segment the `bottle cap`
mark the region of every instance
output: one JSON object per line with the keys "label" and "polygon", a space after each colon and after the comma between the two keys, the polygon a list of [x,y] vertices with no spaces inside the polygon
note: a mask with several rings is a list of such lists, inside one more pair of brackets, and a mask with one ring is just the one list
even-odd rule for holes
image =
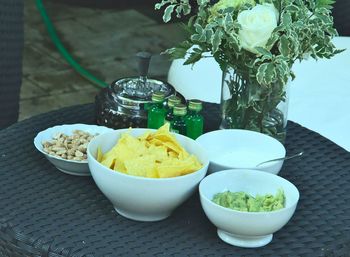
{"label": "bottle cap", "polygon": [[202,102],[199,100],[190,100],[189,103],[188,107],[190,110],[197,111],[201,111],[202,109]]}
{"label": "bottle cap", "polygon": [[165,94],[164,93],[160,91],[157,91],[153,93],[152,96],[152,102],[156,102],[158,103],[164,101],[165,97]]}
{"label": "bottle cap", "polygon": [[176,104],[180,104],[181,103],[181,99],[177,96],[175,95],[173,95],[168,98],[168,103],[167,103],[169,108],[173,108]]}
{"label": "bottle cap", "polygon": [[179,116],[185,116],[187,113],[187,109],[185,105],[183,104],[177,104],[174,106],[173,113],[174,115]]}

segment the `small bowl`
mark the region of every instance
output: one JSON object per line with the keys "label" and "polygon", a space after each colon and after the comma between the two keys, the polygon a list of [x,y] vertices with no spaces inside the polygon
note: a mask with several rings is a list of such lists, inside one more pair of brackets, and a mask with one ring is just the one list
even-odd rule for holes
{"label": "small bowl", "polygon": [[206,149],[209,157],[210,163],[208,173],[212,173],[217,171],[229,169],[256,169],[268,172],[274,174],[278,174],[282,167],[284,160],[269,162],[256,167],[260,163],[269,160],[285,157],[286,151],[283,145],[277,140],[271,137],[261,133],[247,130],[233,129],[224,129],[206,133],[197,138],[196,141]]}
{"label": "small bowl", "polygon": [[190,197],[197,188],[199,183],[206,174],[209,163],[209,161],[203,148],[195,141],[187,137],[175,133],[176,138],[182,146],[190,153],[195,155],[203,165],[201,169],[189,174],[177,177],[165,178],[150,178],[134,176],[109,169],[96,160],[97,150],[99,146],[104,154],[116,144],[122,133],[129,131],[132,136],[138,136],[143,134],[147,131],[155,131],[150,129],[134,128],[131,131],[127,129],[122,129],[109,133],[98,136],[89,143],[87,152],[89,165],[92,176],[95,182],[104,195],[109,199],[118,213],[123,216],[130,219],[140,221],[156,221],[164,219],[171,215],[172,211]]}
{"label": "small bowl", "polygon": [[94,125],[80,124],[70,124],[68,125],[60,125],[52,127],[38,133],[34,140],[34,144],[38,151],[44,154],[47,159],[59,170],[67,174],[81,176],[91,176],[89,169],[87,160],[80,161],[72,160],[67,160],[60,157],[49,154],[44,151],[42,143],[45,141],[51,141],[55,135],[59,133],[63,133],[67,135],[72,135],[74,130],[81,130],[88,133],[93,134],[102,134],[108,132],[113,131],[113,129],[101,126]]}
{"label": "small bowl", "polygon": [[[281,229],[290,219],[294,214],[299,198],[299,194],[298,190],[293,184],[279,176],[256,170],[250,170],[239,169],[235,170],[227,170],[214,173],[208,176],[202,180],[199,186],[200,199],[202,207],[206,215],[209,219],[217,228],[218,236],[226,243],[237,246],[251,248],[264,246],[272,240],[273,233]],[[270,194],[275,195],[278,189],[282,189],[286,197],[285,208],[279,210],[268,212],[248,212],[238,211],[223,207],[211,201],[216,193],[228,191],[234,192],[238,192],[242,191],[253,196],[257,194],[261,195]]]}

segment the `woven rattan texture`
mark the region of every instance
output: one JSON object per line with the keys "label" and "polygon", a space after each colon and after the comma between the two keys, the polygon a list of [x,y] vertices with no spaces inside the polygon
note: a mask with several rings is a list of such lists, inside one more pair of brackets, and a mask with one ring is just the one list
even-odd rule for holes
{"label": "woven rattan texture", "polygon": [[[256,249],[245,249],[231,246],[219,240],[215,228],[206,218],[201,208],[197,194],[176,210],[171,217],[163,221],[150,223],[131,221],[117,214],[110,203],[97,188],[91,177],[79,177],[64,174],[51,165],[33,146],[33,138],[40,131],[57,124],[82,123],[93,124],[93,105],[83,105],[64,109],[35,117],[16,124],[7,129],[0,131],[0,256],[48,256],[52,257],[65,256],[114,256],[243,256],[247,257],[266,256],[350,256],[350,154],[325,138],[294,123],[289,122],[286,147],[290,154],[301,150],[305,152],[304,157],[286,162],[280,174],[296,185],[301,193],[300,201],[294,216],[286,226],[275,234],[272,242],[267,246]],[[212,129],[218,126],[218,105],[209,104],[205,105],[206,113],[207,129]]]}
{"label": "woven rattan texture", "polygon": [[23,35],[23,6],[24,0],[0,0],[0,129],[8,126],[16,122],[18,117],[20,88],[22,75],[22,51],[24,42]]}

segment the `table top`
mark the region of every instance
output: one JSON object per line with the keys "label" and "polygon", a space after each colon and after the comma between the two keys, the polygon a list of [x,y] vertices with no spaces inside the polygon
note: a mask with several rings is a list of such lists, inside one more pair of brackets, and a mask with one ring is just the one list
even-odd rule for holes
{"label": "table top", "polygon": [[[288,119],[319,133],[350,152],[350,138],[348,135],[348,130],[350,126],[350,116],[347,111],[350,110],[350,74],[349,70],[350,64],[350,37],[334,37],[333,42],[338,49],[346,49],[346,50],[330,59],[320,59],[316,61],[311,58],[300,63],[296,62],[293,66],[293,70],[297,78],[290,83],[290,90]],[[168,74],[168,81],[183,95],[188,99],[197,98],[206,101],[220,104],[222,71],[213,58],[203,58],[192,67],[191,65],[183,65],[184,60],[181,59],[173,61]]]}
{"label": "table top", "polygon": [[[16,124],[0,132],[0,256],[20,257],[31,256],[72,256],[76,257],[123,256],[241,256],[249,257],[264,256],[350,256],[350,157],[349,153],[324,137],[297,124],[289,121],[286,144],[287,152],[294,153],[303,150],[305,154],[299,159],[293,159],[286,162],[280,174],[297,186],[300,192],[300,200],[295,214],[286,226],[274,234],[274,240],[265,247],[254,249],[239,248],[223,243],[216,234],[216,228],[209,222],[201,208],[197,192],[168,218],[158,222],[138,222],[129,220],[117,214],[112,205],[99,190],[91,177],[80,177],[64,174],[49,163],[42,154],[35,150],[32,140],[38,132],[54,125],[78,123],[94,124],[94,105],[83,105],[63,109],[34,117]],[[214,104],[205,104],[206,131],[217,128],[219,107]]]}

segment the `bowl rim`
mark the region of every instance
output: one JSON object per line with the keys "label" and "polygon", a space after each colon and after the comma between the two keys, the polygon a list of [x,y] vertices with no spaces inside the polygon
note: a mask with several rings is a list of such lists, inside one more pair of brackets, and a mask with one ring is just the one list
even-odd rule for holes
{"label": "bowl rim", "polygon": [[[248,134],[252,134],[260,137],[267,138],[272,141],[276,143],[283,151],[283,156],[275,158],[282,158],[286,156],[286,149],[283,144],[276,139],[270,136],[256,131],[241,129],[227,129],[221,130],[223,129],[217,129],[219,130],[214,130],[203,134],[196,139],[197,142],[197,139],[199,144],[200,138],[204,138],[211,135],[216,134],[220,134],[222,130],[228,133],[234,132],[238,132]],[[238,169],[249,169],[254,170],[255,166],[230,166],[224,165],[218,162],[210,160],[210,163],[212,163],[219,166],[226,167],[225,169],[233,169],[231,168]],[[273,166],[277,162],[281,162],[279,161],[273,161],[271,162],[265,163],[261,165],[260,164],[260,169],[263,168],[267,168]]]}
{"label": "bowl rim", "polygon": [[[122,172],[114,170],[111,169],[103,165],[99,162],[96,159],[90,150],[91,142],[93,142],[93,140],[97,140],[99,136],[103,135],[99,135],[92,139],[88,145],[87,150],[88,162],[89,164],[89,159],[90,160],[95,163],[99,166],[106,170],[110,174],[117,174],[123,176],[127,178],[132,178],[137,180],[148,181],[162,181],[179,180],[193,176],[197,175],[197,173],[198,173],[204,169],[204,173],[203,178],[207,173],[208,167],[210,162],[204,147],[194,140],[186,136],[179,134],[171,132],[170,133],[176,136],[182,137],[189,141],[193,143],[195,143],[196,147],[200,147],[202,151],[207,162],[203,163],[202,162],[202,167],[199,169],[190,173],[183,175],[174,177],[160,178],[152,178],[137,176],[126,174]],[[105,135],[115,133],[121,134],[125,131],[129,131],[131,129],[127,128],[122,128],[124,129],[119,129],[109,132],[103,134],[104,136]],[[142,128],[132,128],[132,130],[146,131],[150,130],[151,131],[157,131],[156,129]],[[94,173],[90,168],[90,172],[94,178]]]}
{"label": "bowl rim", "polygon": [[[65,159],[61,157],[55,156],[48,153],[43,150],[42,142],[40,142],[39,138],[50,130],[54,130],[63,127],[72,127],[72,128],[80,126],[84,127],[88,127],[102,129],[106,129],[107,131],[111,130],[109,131],[111,132],[114,129],[103,126],[91,124],[75,123],[73,124],[65,124],[57,125],[50,127],[47,128],[37,133],[33,140],[33,143],[36,149],[47,157],[60,161],[63,161],[68,163],[83,164],[87,164],[89,160],[80,160],[82,161],[75,160],[71,160]],[[106,133],[110,133],[109,132],[105,132],[102,134]]]}
{"label": "bowl rim", "polygon": [[[293,183],[286,179],[282,177],[275,174],[265,172],[260,170],[252,169],[228,169],[226,170],[218,171],[208,175],[200,182],[199,187],[199,192],[200,198],[205,200],[205,201],[209,203],[212,208],[216,208],[223,211],[230,213],[237,214],[243,214],[251,216],[255,216],[263,214],[265,215],[268,214],[276,214],[278,213],[287,211],[295,205],[295,207],[298,203],[300,199],[300,193],[298,189]],[[221,205],[215,203],[210,199],[204,195],[203,190],[203,184],[213,176],[219,176],[225,173],[236,173],[239,172],[246,172],[263,173],[260,175],[270,177],[272,176],[278,179],[285,181],[295,189],[297,193],[297,196],[295,202],[291,203],[290,206],[277,210],[269,211],[258,212],[254,212],[240,211],[221,206]]]}

